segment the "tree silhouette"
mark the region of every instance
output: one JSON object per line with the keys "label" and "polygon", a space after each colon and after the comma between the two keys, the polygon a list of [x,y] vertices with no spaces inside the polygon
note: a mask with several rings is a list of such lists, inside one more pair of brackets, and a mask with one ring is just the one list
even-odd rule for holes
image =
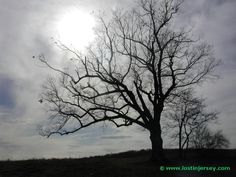
{"label": "tree silhouette", "polygon": [[197,128],[192,135],[192,137],[190,141],[190,144],[191,148],[202,149],[215,149],[228,148],[230,143],[229,141],[224,135],[221,130],[215,131],[217,132],[210,131],[207,125],[202,125]]}
{"label": "tree silhouette", "polygon": [[212,122],[218,119],[218,112],[207,112],[206,110],[206,106],[204,103],[204,99],[198,98],[199,97],[194,97],[193,93],[193,89],[189,88],[189,89],[183,91],[172,101],[171,108],[166,115],[169,120],[166,124],[165,127],[168,131],[172,130],[174,132],[169,134],[173,140],[177,139],[178,141],[179,154],[181,158],[182,157],[183,151],[183,149],[188,149],[191,141],[199,136],[199,132],[197,135],[196,133],[197,131],[211,122]]}
{"label": "tree silhouette", "polygon": [[[50,68],[62,74],[59,80],[50,78],[44,86],[44,90],[42,96],[43,101],[51,112],[51,116],[52,124],[47,129],[43,129],[43,133],[48,136],[55,134],[66,135],[77,131],[99,122],[108,121],[114,123],[117,127],[128,126],[136,124],[146,129],[150,132],[150,138],[152,146],[152,159],[158,161],[163,159],[163,141],[161,135],[161,126],[160,122],[163,109],[182,89],[201,82],[211,77],[211,72],[218,63],[212,55],[212,51],[210,46],[200,40],[194,40],[191,31],[181,28],[175,28],[172,23],[175,16],[178,12],[182,2],[177,0],[141,0],[134,9],[128,11],[116,10],[112,15],[109,21],[102,17],[98,17],[100,24],[96,32],[97,38],[84,56],[61,43],[60,47],[72,53],[76,57],[74,69],[64,70],[56,68],[49,64],[47,59],[42,55],[38,58]],[[74,120],[74,128],[66,126]]]}

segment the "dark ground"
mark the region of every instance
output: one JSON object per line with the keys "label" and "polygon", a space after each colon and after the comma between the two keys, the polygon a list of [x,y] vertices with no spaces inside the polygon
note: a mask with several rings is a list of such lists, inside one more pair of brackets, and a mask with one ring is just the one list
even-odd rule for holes
{"label": "dark ground", "polygon": [[211,177],[236,177],[236,150],[188,150],[185,154],[184,159],[180,160],[178,157],[178,150],[165,150],[166,157],[170,160],[165,164],[161,164],[166,167],[169,166],[213,166],[217,167],[221,166],[226,167],[224,166],[230,167],[230,171],[203,171],[199,172],[195,171],[160,171],[159,165],[151,163],[149,160],[150,155],[150,151],[146,150],[136,151],[132,151],[116,154],[86,158],[76,159],[63,159],[37,160],[15,161],[0,161],[0,177],[76,177],[74,176],[83,177],[153,177],[157,176],[162,177],[200,177],[204,176]]}

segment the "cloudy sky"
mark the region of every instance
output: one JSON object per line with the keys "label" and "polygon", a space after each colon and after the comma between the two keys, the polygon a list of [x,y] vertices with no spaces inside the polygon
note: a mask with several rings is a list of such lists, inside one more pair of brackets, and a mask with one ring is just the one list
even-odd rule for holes
{"label": "cloudy sky", "polygon": [[[100,124],[69,136],[54,136],[47,138],[40,136],[38,127],[47,120],[47,115],[42,106],[38,101],[42,85],[50,71],[31,56],[43,53],[46,57],[58,64],[67,55],[53,45],[54,39],[60,39],[66,43],[70,43],[82,50],[83,44],[92,41],[94,21],[90,14],[99,10],[106,11],[120,7],[129,7],[134,3],[130,0],[40,0],[0,0],[0,46],[1,50],[0,55],[0,160],[5,159],[52,158],[53,157],[81,157],[102,154],[112,153],[134,149],[150,148],[149,136],[148,133],[136,127],[120,129],[115,129],[108,124]],[[222,65],[216,69],[216,73],[221,76],[219,80],[209,82],[197,88],[199,95],[207,98],[207,103],[210,109],[220,111],[219,127],[223,132],[231,141],[231,148],[236,148],[236,131],[235,127],[236,123],[236,49],[236,0],[186,0],[183,6],[179,19],[179,23],[186,24],[194,26],[195,33],[202,36],[206,41],[214,46],[215,56],[222,60]],[[81,40],[78,42],[72,34],[75,34],[72,28],[80,31],[84,35],[75,36]]]}

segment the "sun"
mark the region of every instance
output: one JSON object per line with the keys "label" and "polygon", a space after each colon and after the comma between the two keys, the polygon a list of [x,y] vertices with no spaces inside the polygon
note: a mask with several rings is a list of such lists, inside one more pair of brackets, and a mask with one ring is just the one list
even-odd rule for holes
{"label": "sun", "polygon": [[93,29],[95,26],[95,21],[94,17],[90,14],[83,11],[75,10],[71,10],[71,11],[64,14],[58,22],[57,27],[57,29],[59,37],[60,42],[68,46],[71,46],[79,50],[83,50],[94,38],[94,33]]}

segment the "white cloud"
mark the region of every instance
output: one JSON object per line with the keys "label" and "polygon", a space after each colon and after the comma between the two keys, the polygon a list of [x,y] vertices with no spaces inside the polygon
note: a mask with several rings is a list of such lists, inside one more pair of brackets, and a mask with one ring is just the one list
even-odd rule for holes
{"label": "white cloud", "polygon": [[[28,1],[24,0],[20,3],[16,1],[8,1],[0,0],[0,24],[1,28],[0,39],[0,75],[13,80],[12,90],[15,107],[11,108],[4,108],[0,107],[0,159],[5,159],[10,158],[14,159],[39,157],[65,157],[69,156],[78,157],[116,152],[124,150],[150,147],[149,137],[148,132],[143,132],[135,127],[129,128],[115,129],[114,127],[101,129],[101,125],[79,132],[74,135],[62,137],[54,136],[48,139],[38,135],[37,125],[45,121],[47,117],[41,106],[38,102],[38,95],[41,89],[40,87],[49,72],[49,71],[31,56],[42,53],[53,62],[57,64],[68,55],[54,47],[50,37],[54,37],[56,31],[53,27],[58,18],[58,14],[62,12],[65,6],[72,6],[78,8],[88,9],[89,11],[101,9],[106,11],[126,4],[131,5],[133,1],[114,1],[107,0],[97,1],[93,0],[85,1],[74,1],[76,0],[62,1],[55,0],[49,1]],[[235,113],[235,83],[236,65],[235,61],[236,53],[235,48],[236,38],[235,29],[236,29],[235,1],[208,1],[204,0],[196,1],[192,0],[190,1],[185,1],[183,12],[178,21],[181,23],[191,24],[195,26],[195,30],[198,34],[202,34],[206,40],[214,45],[216,57],[221,58],[224,63],[218,70],[222,79],[214,83],[208,83],[201,87],[199,93],[204,97],[208,97],[208,102],[212,108],[221,110],[221,120],[223,132],[232,140],[232,147],[236,147],[236,142],[234,126],[236,122],[234,118]],[[115,138],[111,139],[101,138],[106,136],[123,137],[128,137],[119,139]]]}

